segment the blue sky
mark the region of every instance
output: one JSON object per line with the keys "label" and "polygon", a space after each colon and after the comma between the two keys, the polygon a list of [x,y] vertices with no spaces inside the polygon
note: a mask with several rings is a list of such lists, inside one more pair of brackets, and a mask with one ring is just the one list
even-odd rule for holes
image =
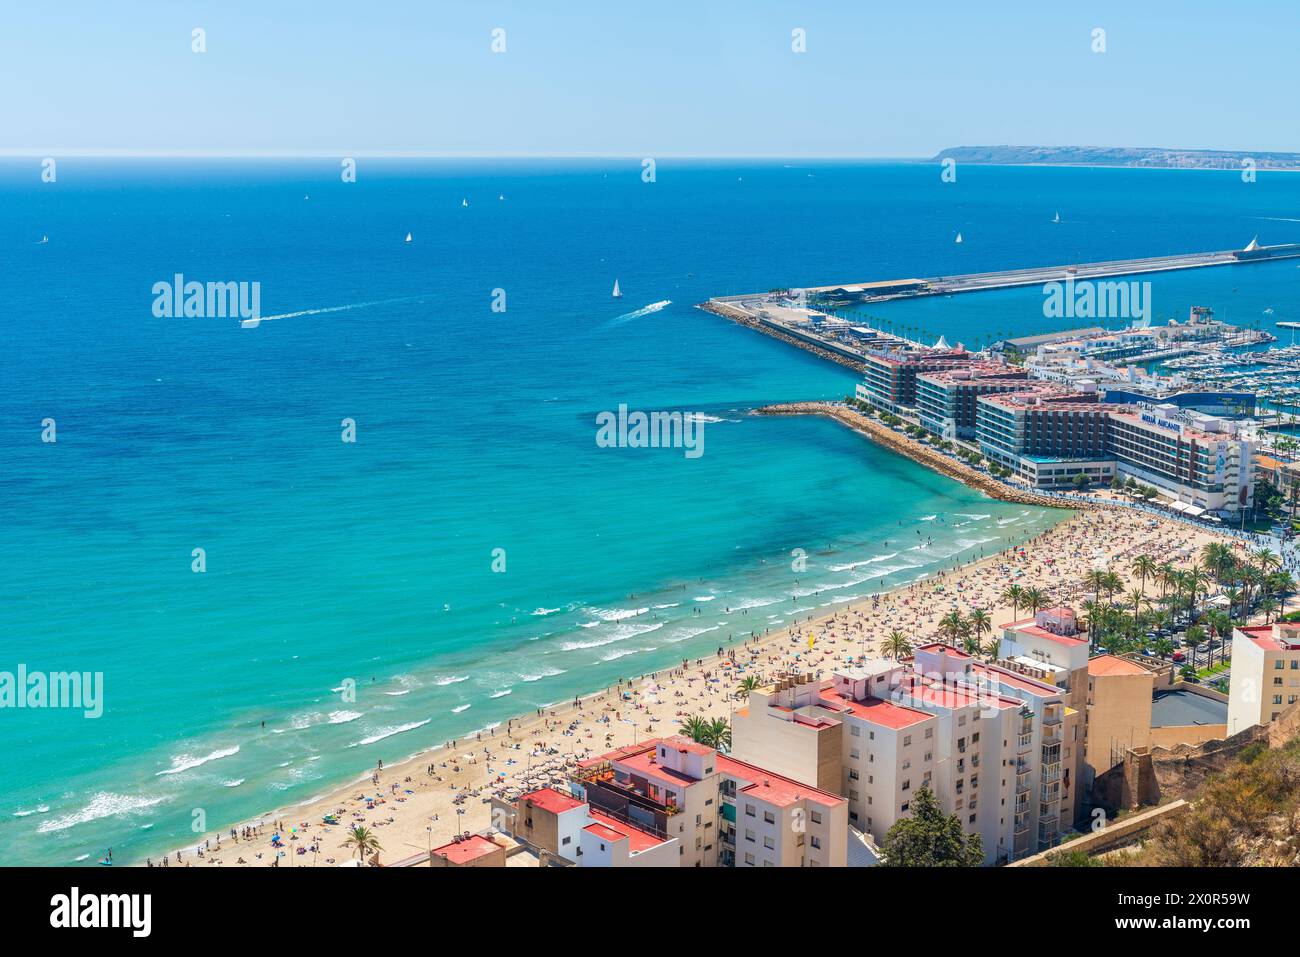
{"label": "blue sky", "polygon": [[[1292,64],[1300,33],[1300,2],[1260,0],[1244,5],[1215,2],[935,2],[708,0],[649,2],[414,0],[73,0],[59,4],[7,3],[0,11],[0,151],[39,152],[85,150],[310,153],[350,155],[391,152],[467,155],[674,156],[923,156],[954,145],[1004,144],[1169,146],[1261,150],[1300,149]],[[791,29],[807,30],[807,53],[791,52]],[[192,28],[206,30],[207,53],[191,53]],[[493,55],[490,32],[504,27],[508,51]],[[1106,29],[1106,53],[1091,52],[1093,28]]]}

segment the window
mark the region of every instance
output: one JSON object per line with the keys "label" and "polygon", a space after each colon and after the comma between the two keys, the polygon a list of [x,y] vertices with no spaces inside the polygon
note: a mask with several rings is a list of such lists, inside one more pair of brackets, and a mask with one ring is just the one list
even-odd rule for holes
{"label": "window", "polygon": [[819,811],[814,810],[810,812],[810,816],[812,823],[817,824],[822,824],[822,817]]}
{"label": "window", "polygon": [[856,770],[850,769],[848,773],[849,780],[853,780],[855,781],[859,779],[859,775]]}
{"label": "window", "polygon": [[910,779],[904,781],[900,790],[904,792],[910,790]]}
{"label": "window", "polygon": [[774,839],[771,837],[764,837],[764,845],[765,849],[775,849],[775,844]]}
{"label": "window", "polygon": [[755,832],[750,829],[746,829],[745,834],[745,840],[748,842],[754,842],[756,838],[755,837]]}
{"label": "window", "polygon": [[850,725],[850,732],[851,736],[856,737],[860,737],[860,728],[856,724]]}
{"label": "window", "polygon": [[858,748],[852,748],[850,752],[851,758],[855,760],[860,758],[860,752]]}
{"label": "window", "polygon": [[754,866],[754,859],[753,854],[747,853],[744,856],[744,863],[748,866]]}
{"label": "window", "polygon": [[931,739],[933,736],[933,728],[928,728],[925,730],[924,737],[927,739]]}
{"label": "window", "polygon": [[764,819],[766,823],[771,824],[775,824],[775,817],[774,813],[769,811],[764,811]]}
{"label": "window", "polygon": [[756,809],[754,805],[750,804],[746,804],[745,809],[745,815],[752,817],[756,816]]}
{"label": "window", "polygon": [[821,847],[820,838],[816,836],[811,836],[810,841],[812,847],[818,849]]}
{"label": "window", "polygon": [[904,736],[903,744],[905,747],[910,745],[912,740],[911,735]]}
{"label": "window", "polygon": [[1282,670],[1285,668],[1285,664],[1283,660],[1277,659],[1275,662],[1275,670]]}

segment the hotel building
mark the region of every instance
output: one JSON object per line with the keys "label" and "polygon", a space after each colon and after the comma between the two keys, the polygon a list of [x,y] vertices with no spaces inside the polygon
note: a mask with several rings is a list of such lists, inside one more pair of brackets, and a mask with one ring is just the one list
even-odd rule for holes
{"label": "hotel building", "polygon": [[911,351],[910,350],[870,350],[864,357],[864,380],[856,388],[856,397],[884,411],[892,413],[911,413],[917,404],[917,375],[966,367],[975,360],[975,356],[962,349]]}
{"label": "hotel building", "polygon": [[982,396],[977,399],[976,436],[982,451],[990,459],[1011,468],[1023,481],[1037,488],[1071,484],[1081,473],[1091,482],[1108,481],[1116,475],[1158,488],[1189,513],[1234,512],[1250,504],[1254,482],[1254,442],[1239,435],[1235,422],[1167,404],[1137,405],[1098,402],[1094,391],[1064,393],[1041,387],[1024,391]]}
{"label": "hotel building", "polygon": [[972,363],[963,368],[917,374],[916,379],[916,407],[920,425],[943,439],[973,439],[976,434],[976,399],[982,395],[1024,390],[1028,377],[1024,370],[995,363]]}
{"label": "hotel building", "polygon": [[1232,649],[1232,679],[1230,683],[1227,732],[1232,735],[1259,724],[1267,724],[1300,699],[1300,623],[1275,623],[1234,629]]}

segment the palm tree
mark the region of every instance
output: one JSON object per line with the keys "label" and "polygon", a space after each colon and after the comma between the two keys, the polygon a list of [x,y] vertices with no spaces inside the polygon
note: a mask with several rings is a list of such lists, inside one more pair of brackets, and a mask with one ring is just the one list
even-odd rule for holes
{"label": "palm tree", "polygon": [[705,743],[709,733],[710,727],[709,723],[704,717],[693,715],[682,720],[681,732],[697,743]]}
{"label": "palm tree", "polygon": [[995,636],[990,636],[989,640],[985,644],[982,651],[988,660],[993,661],[997,659],[999,654],[1001,640]]}
{"label": "palm tree", "polygon": [[707,741],[701,742],[722,751],[729,751],[732,741],[731,729],[726,719],[716,718],[708,723]]}
{"label": "palm tree", "polygon": [[1047,603],[1047,596],[1043,591],[1036,587],[1031,587],[1025,590],[1022,600],[1026,608],[1033,614],[1034,614]]}
{"label": "palm tree", "polygon": [[1105,589],[1106,585],[1106,573],[1098,569],[1093,569],[1085,575],[1083,581],[1085,586],[1093,591],[1094,595],[1093,600],[1095,604],[1099,602],[1100,591]]}
{"label": "palm tree", "polygon": [[992,626],[991,619],[987,611],[977,607],[972,609],[967,619],[971,630],[977,642],[980,642],[985,633],[991,631]]}
{"label": "palm tree", "polygon": [[368,828],[359,825],[351,828],[348,832],[348,838],[342,842],[342,846],[354,848],[356,852],[360,857],[363,863],[368,855],[376,854],[383,849],[379,843],[376,835]]}
{"label": "palm tree", "polygon": [[1004,602],[1010,602],[1013,606],[1013,620],[1018,617],[1018,609],[1023,601],[1024,588],[1017,584],[1012,584],[1007,587],[1002,594],[1001,599]]}
{"label": "palm tree", "polygon": [[981,653],[982,647],[978,639],[969,634],[962,638],[962,647],[964,652],[969,655],[975,656]]}
{"label": "palm tree", "polygon": [[881,654],[892,658],[896,661],[910,654],[912,650],[912,646],[908,637],[902,632],[896,629],[882,640],[879,646]]}
{"label": "palm tree", "polygon": [[1172,587],[1176,583],[1178,573],[1172,563],[1166,562],[1159,566],[1157,573],[1158,579],[1161,585],[1161,595],[1164,596],[1168,588]]}
{"label": "palm tree", "polygon": [[1145,591],[1145,582],[1150,577],[1154,577],[1158,569],[1158,565],[1156,561],[1148,555],[1144,554],[1139,556],[1134,560],[1131,571],[1135,575],[1139,577],[1142,590]]}
{"label": "palm tree", "polygon": [[1281,565],[1279,556],[1266,548],[1260,548],[1251,554],[1251,558],[1256,566],[1265,574]]}
{"label": "palm tree", "polygon": [[747,697],[749,693],[762,686],[762,680],[757,675],[747,675],[738,685],[734,696],[738,698],[743,697]]}
{"label": "palm tree", "polygon": [[1127,594],[1129,604],[1132,606],[1135,620],[1140,613],[1143,605],[1149,606],[1150,602],[1144,595],[1142,589],[1134,589]]}
{"label": "palm tree", "polygon": [[1108,593],[1108,599],[1113,605],[1115,593],[1122,590],[1124,582],[1122,578],[1115,572],[1106,572],[1104,575],[1104,588]]}
{"label": "palm tree", "polygon": [[940,620],[938,625],[938,629],[941,635],[948,639],[949,643],[955,646],[958,640],[965,636],[969,630],[969,626],[959,610],[954,610]]}
{"label": "palm tree", "polygon": [[1201,559],[1217,581],[1223,581],[1235,560],[1230,546],[1223,542],[1215,541],[1205,545],[1201,553]]}
{"label": "palm tree", "polygon": [[1174,646],[1172,640],[1166,637],[1157,638],[1152,648],[1158,656],[1167,659],[1171,657],[1174,651]]}
{"label": "palm tree", "polygon": [[1272,620],[1272,616],[1274,612],[1278,611],[1280,606],[1276,599],[1270,595],[1266,597],[1258,605],[1259,610],[1264,612],[1265,616],[1265,623],[1270,624]]}

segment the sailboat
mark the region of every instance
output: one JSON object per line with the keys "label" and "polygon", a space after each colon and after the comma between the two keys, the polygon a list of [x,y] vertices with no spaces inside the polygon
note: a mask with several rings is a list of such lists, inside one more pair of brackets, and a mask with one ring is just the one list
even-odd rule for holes
{"label": "sailboat", "polygon": [[503,194],[499,194],[498,199],[500,201],[504,201],[505,198]]}
{"label": "sailboat", "polygon": [[462,208],[464,208],[468,207],[468,203],[467,198],[463,198],[462,201]]}
{"label": "sailboat", "polygon": [[412,234],[409,231],[406,235],[405,240],[406,243],[411,243],[413,240]]}
{"label": "sailboat", "polygon": [[622,298],[622,294],[620,290],[619,284],[616,278],[613,288],[612,294],[612,298]]}
{"label": "sailboat", "polygon": [[41,239],[38,244],[48,244],[49,240],[47,235],[43,235]]}
{"label": "sailboat", "polygon": [[1054,216],[1052,222],[1055,224],[1059,224],[1061,221],[1059,211],[1057,211]]}
{"label": "sailboat", "polygon": [[961,233],[959,232],[956,237],[955,242],[958,244],[962,243],[963,241]]}

